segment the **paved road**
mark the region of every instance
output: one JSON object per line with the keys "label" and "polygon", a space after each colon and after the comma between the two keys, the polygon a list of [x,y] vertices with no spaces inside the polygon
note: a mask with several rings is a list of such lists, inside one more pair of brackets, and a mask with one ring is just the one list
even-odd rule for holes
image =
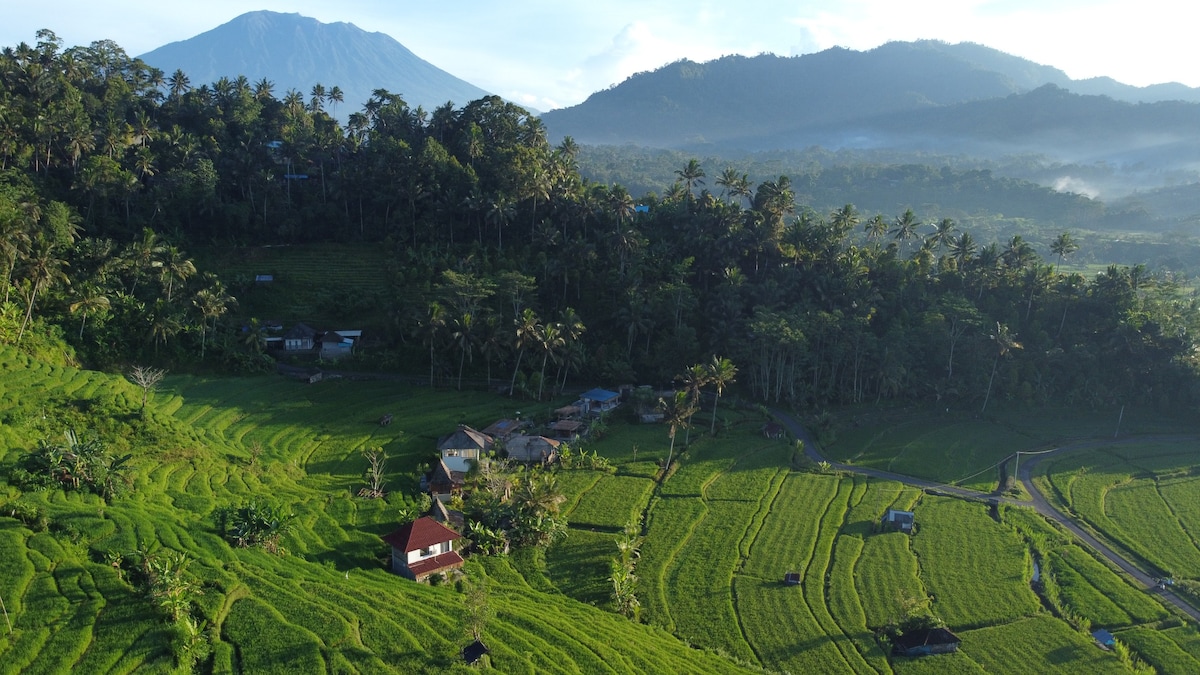
{"label": "paved road", "polygon": [[900,474],[871,468],[845,464],[828,460],[820,454],[817,443],[804,427],[794,417],[780,410],[771,410],[772,415],[796,437],[804,442],[805,455],[815,463],[826,462],[835,470],[854,473],[871,477],[899,482],[906,485],[974,500],[1022,505],[1027,503],[993,493],[986,493],[957,486],[953,486]]}
{"label": "paved road", "polygon": [[[1034,456],[1019,467],[1018,477],[1032,498],[1033,506],[1038,513],[1054,520],[1140,583],[1147,589],[1157,593],[1173,605],[1200,623],[1200,612],[1175,594],[1169,591],[1159,591],[1153,577],[1116,552],[1081,527],[1069,516],[1050,503],[1032,480],[1033,468],[1044,458],[1066,452],[1095,447],[1144,441],[1146,438],[1126,438],[1117,440],[1097,441],[1087,441],[1063,446],[1055,449],[1051,452]],[[1170,437],[1170,440],[1195,440],[1194,437]],[[1155,440],[1166,440],[1164,437]]]}
{"label": "paved road", "polygon": [[[828,462],[834,469],[882,479],[897,481],[903,484],[971,499],[1033,507],[1040,514],[1057,522],[1149,590],[1154,591],[1180,610],[1200,623],[1200,612],[1172,592],[1156,590],[1155,579],[1075,523],[1068,515],[1060,511],[1047,500],[1031,479],[1033,467],[1043,459],[1052,455],[1086,448],[1143,441],[1147,438],[1127,438],[1116,440],[1086,441],[1063,446],[1046,453],[1034,456],[1023,462],[1019,468],[1018,477],[1032,498],[1032,503],[921,479],[879,470],[829,461],[820,454],[817,443],[804,427],[792,416],[782,411],[772,409],[771,414],[797,438],[803,441],[806,456],[815,463]],[[1194,437],[1157,437],[1156,440],[1199,440]]]}

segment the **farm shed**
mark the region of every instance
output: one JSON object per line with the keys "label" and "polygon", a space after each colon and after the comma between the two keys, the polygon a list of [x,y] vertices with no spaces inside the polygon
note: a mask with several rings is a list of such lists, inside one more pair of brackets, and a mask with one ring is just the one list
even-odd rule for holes
{"label": "farm shed", "polygon": [[535,436],[519,435],[511,438],[504,444],[509,458],[519,462],[547,464],[553,463],[557,458],[560,441],[542,436]]}
{"label": "farm shed", "polygon": [[961,642],[957,636],[947,629],[943,628],[934,628],[932,629],[920,629],[904,633],[893,640],[893,654],[912,657],[936,654],[952,653],[956,652]]}
{"label": "farm shed", "polygon": [[527,423],[523,421],[511,419],[500,419],[485,428],[482,433],[491,437],[495,440],[505,440],[527,425]]}
{"label": "farm shed", "polygon": [[354,343],[354,340],[339,333],[334,331],[327,331],[320,339],[320,356],[324,359],[337,359],[351,354]]}
{"label": "farm shed", "polygon": [[614,409],[619,405],[619,393],[597,388],[588,391],[581,395],[580,400],[575,404],[583,410],[585,414],[597,416]]}
{"label": "farm shed", "polygon": [[1112,647],[1115,643],[1115,636],[1110,632],[1103,629],[1099,629],[1092,632],[1092,636],[1096,641],[1099,644],[1106,647]]}
{"label": "farm shed", "polygon": [[453,542],[462,537],[458,533],[443,525],[430,517],[425,516],[403,526],[382,538],[392,547],[392,571],[414,580],[421,581],[434,574],[460,568],[464,562],[461,556],[453,550]]}
{"label": "farm shed", "polygon": [[460,491],[465,483],[466,472],[452,470],[444,460],[439,460],[434,466],[430,476],[426,482],[426,487],[435,499],[443,496],[447,498],[451,495]]}
{"label": "farm shed", "polygon": [[464,648],[461,653],[462,658],[467,665],[474,665],[491,652],[481,641],[477,639],[471,644]]}
{"label": "farm shed", "polygon": [[492,437],[465,425],[460,425],[457,430],[439,440],[438,448],[443,460],[452,471],[466,472],[470,470],[470,461],[478,461],[481,457],[492,449],[493,443]]}
{"label": "farm shed", "polygon": [[783,426],[774,422],[765,423],[761,428],[761,432],[766,438],[773,439],[779,439],[784,437],[785,431]]}
{"label": "farm shed", "polygon": [[303,323],[297,323],[284,334],[284,349],[288,351],[305,350],[311,350],[314,346],[314,342],[317,331]]}
{"label": "farm shed", "polygon": [[572,441],[579,436],[582,422],[575,420],[560,420],[550,424],[549,429],[553,438],[564,441]]}
{"label": "farm shed", "polygon": [[785,574],[784,581],[785,585],[799,585],[801,582],[801,574],[798,572],[789,572]]}
{"label": "farm shed", "polygon": [[882,524],[884,528],[889,528],[894,531],[899,531],[907,533],[912,533],[915,520],[915,516],[913,512],[894,509],[888,509],[882,520]]}

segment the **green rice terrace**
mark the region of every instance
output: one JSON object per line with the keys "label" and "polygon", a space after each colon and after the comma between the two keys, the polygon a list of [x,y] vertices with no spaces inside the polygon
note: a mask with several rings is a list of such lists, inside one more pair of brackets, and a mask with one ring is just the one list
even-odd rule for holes
{"label": "green rice terrace", "polygon": [[[585,446],[608,459],[615,471],[559,468],[555,475],[566,496],[567,536],[547,549],[517,549],[506,555],[469,555],[465,571],[470,583],[417,584],[390,572],[384,536],[416,503],[418,467],[435,459],[436,439],[462,422],[479,427],[520,410],[539,418],[553,409],[491,395],[432,390],[386,381],[327,380],[311,385],[274,375],[245,379],[168,376],[140,412],[143,391],[122,377],[40,363],[6,349],[0,351],[0,475],[7,476],[41,440],[57,442],[69,428],[129,460],[130,490],[104,498],[81,490],[23,490],[0,478],[0,673],[253,672],[470,672],[458,654],[471,640],[469,590],[485,580],[489,617],[481,630],[493,670],[505,673],[1047,673],[1200,672],[1200,634],[1185,618],[1028,508],[931,495],[897,482],[822,472],[808,463],[794,441],[764,439],[760,410],[722,410],[729,423],[714,439],[701,424],[676,438],[677,468],[661,483],[658,464],[669,452],[666,426],[632,424],[617,410],[604,437]],[[1161,441],[1052,455],[1038,464],[1039,480],[1083,521],[1131,554],[1184,580],[1200,578],[1200,504],[1186,442]],[[1015,449],[1038,450],[1108,418],[1055,426],[1052,414],[1028,423],[911,416],[901,425],[884,413],[863,413],[829,448],[829,457],[950,482],[995,465]],[[191,629],[164,619],[163,599],[149,596],[123,562],[157,552],[181,552],[196,589]],[[962,640],[958,653],[915,658],[891,657],[875,636],[915,604],[929,610]],[[296,514],[276,551],[233,547],[220,531],[221,514],[255,500]],[[636,563],[637,620],[618,613],[610,578],[626,524],[642,522]],[[386,499],[360,499],[368,448],[382,448],[388,457]],[[878,522],[889,507],[916,512],[916,534],[881,531]],[[1127,433],[1169,430],[1169,425],[1126,414]],[[1089,634],[1099,626],[1114,632],[1116,648],[1101,650]],[[991,491],[998,477],[994,470],[964,484]],[[800,584],[782,583],[787,573],[799,573]]]}

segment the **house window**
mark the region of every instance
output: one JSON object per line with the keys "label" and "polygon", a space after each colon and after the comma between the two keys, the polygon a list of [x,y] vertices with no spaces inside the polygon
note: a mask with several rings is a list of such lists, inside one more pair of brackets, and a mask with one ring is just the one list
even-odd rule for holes
{"label": "house window", "polygon": [[434,547],[426,547],[419,550],[419,555],[422,557],[426,557],[430,556],[434,554]]}

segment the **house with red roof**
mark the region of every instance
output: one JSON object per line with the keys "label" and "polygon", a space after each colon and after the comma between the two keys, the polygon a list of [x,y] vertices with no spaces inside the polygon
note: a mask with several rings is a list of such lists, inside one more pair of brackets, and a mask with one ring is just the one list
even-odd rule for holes
{"label": "house with red roof", "polygon": [[428,516],[416,519],[382,538],[392,547],[392,570],[410,579],[422,581],[435,574],[447,572],[451,570],[461,568],[464,562],[459,553],[453,550],[453,542],[462,537],[458,533]]}

